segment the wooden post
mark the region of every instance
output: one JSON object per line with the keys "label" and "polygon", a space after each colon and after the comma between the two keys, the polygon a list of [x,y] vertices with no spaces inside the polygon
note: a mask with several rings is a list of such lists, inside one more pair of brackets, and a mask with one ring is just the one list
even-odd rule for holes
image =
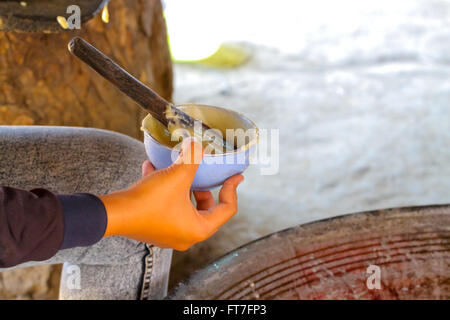
{"label": "wooden post", "polygon": [[[27,24],[2,18],[1,10],[7,10],[0,5],[0,29],[7,30],[19,28],[15,31],[0,32],[0,125],[58,125],[95,127],[117,131],[136,137],[140,137],[140,122],[144,114],[136,104],[89,68],[72,56],[67,50],[67,43],[75,36],[81,36],[103,51],[140,80],[153,88],[166,99],[170,100],[172,92],[172,68],[161,4],[159,0],[136,0],[118,1],[114,0],[109,3],[110,23],[104,23],[99,14],[82,24],[80,30],[65,30],[56,22],[56,18],[46,17],[47,21],[54,21],[49,26],[38,21],[31,23],[33,16],[27,19]],[[46,2],[57,2],[53,1],[29,1],[29,7],[42,3],[41,12],[46,12]],[[24,32],[20,28],[21,24],[28,30],[40,30],[33,32]],[[104,5],[104,1],[91,1],[97,3],[97,7]],[[18,1],[6,1],[13,3],[18,7]],[[81,5],[86,1],[79,1]],[[95,6],[88,9],[94,10]]]}

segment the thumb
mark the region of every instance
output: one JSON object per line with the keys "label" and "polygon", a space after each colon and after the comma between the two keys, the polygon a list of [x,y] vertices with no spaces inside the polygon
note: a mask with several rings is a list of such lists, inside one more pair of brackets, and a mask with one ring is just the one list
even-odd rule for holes
{"label": "thumb", "polygon": [[169,171],[176,172],[176,175],[180,173],[186,183],[190,186],[195,176],[197,170],[199,166],[202,161],[203,153],[203,148],[201,144],[195,139],[191,137],[184,139],[181,147],[181,151],[179,156],[175,162],[169,167]]}

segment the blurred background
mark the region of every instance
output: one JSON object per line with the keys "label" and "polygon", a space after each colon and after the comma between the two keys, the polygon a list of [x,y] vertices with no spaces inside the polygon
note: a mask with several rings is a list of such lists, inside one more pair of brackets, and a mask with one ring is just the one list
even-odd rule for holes
{"label": "blurred background", "polygon": [[213,237],[184,253],[174,253],[172,285],[202,265],[243,244],[270,233],[302,223],[358,211],[413,205],[446,203],[450,202],[450,2],[441,0],[355,1],[351,0],[279,1],[257,0],[164,0],[164,7],[174,65],[174,102],[179,103],[192,102],[226,107],[243,113],[264,129],[280,129],[280,171],[274,176],[262,176],[256,165],[245,172],[246,181],[239,187],[239,213]]}

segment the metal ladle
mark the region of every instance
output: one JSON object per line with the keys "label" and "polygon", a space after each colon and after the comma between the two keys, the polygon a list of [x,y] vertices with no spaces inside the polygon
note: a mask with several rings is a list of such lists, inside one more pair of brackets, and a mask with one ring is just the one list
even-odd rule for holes
{"label": "metal ladle", "polygon": [[193,118],[160,96],[154,91],[145,85],[118,65],[107,56],[86,41],[79,37],[75,37],[68,43],[68,48],[71,53],[81,60],[114,85],[120,90],[136,102],[166,127],[171,123],[176,124],[172,116],[168,117],[168,110],[175,116],[177,124],[185,128],[194,128],[195,121],[201,123],[203,139],[209,142],[214,148],[214,150],[222,152],[235,150],[235,146],[229,143],[218,130],[211,128],[199,120]]}

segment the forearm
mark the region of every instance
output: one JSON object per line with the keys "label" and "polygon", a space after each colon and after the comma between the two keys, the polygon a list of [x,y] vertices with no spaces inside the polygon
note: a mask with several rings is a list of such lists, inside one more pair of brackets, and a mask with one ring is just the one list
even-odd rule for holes
{"label": "forearm", "polygon": [[61,249],[71,248],[71,247],[92,245],[102,238],[106,227],[106,213],[103,204],[97,197],[87,194],[65,195],[56,195],[47,190],[39,189],[28,191],[12,188],[0,187],[0,268],[11,267],[29,261],[41,261],[49,259]]}
{"label": "forearm", "polygon": [[195,193],[197,208],[191,202],[191,186],[201,161],[193,161],[198,154],[202,154],[202,146],[190,140],[184,140],[180,156],[170,167],[156,171],[148,160],[143,165],[143,177],[129,188],[98,197],[90,194],[56,195],[44,189],[38,189],[27,191],[10,188],[0,188],[0,268],[10,267],[28,261],[44,261],[55,255],[58,250],[93,245],[105,236],[117,235],[152,244],[160,247],[186,250],[192,245],[209,237],[237,212],[237,201],[236,188],[243,179],[243,175],[237,174],[227,179],[219,193],[219,203],[215,203],[211,192]]}

